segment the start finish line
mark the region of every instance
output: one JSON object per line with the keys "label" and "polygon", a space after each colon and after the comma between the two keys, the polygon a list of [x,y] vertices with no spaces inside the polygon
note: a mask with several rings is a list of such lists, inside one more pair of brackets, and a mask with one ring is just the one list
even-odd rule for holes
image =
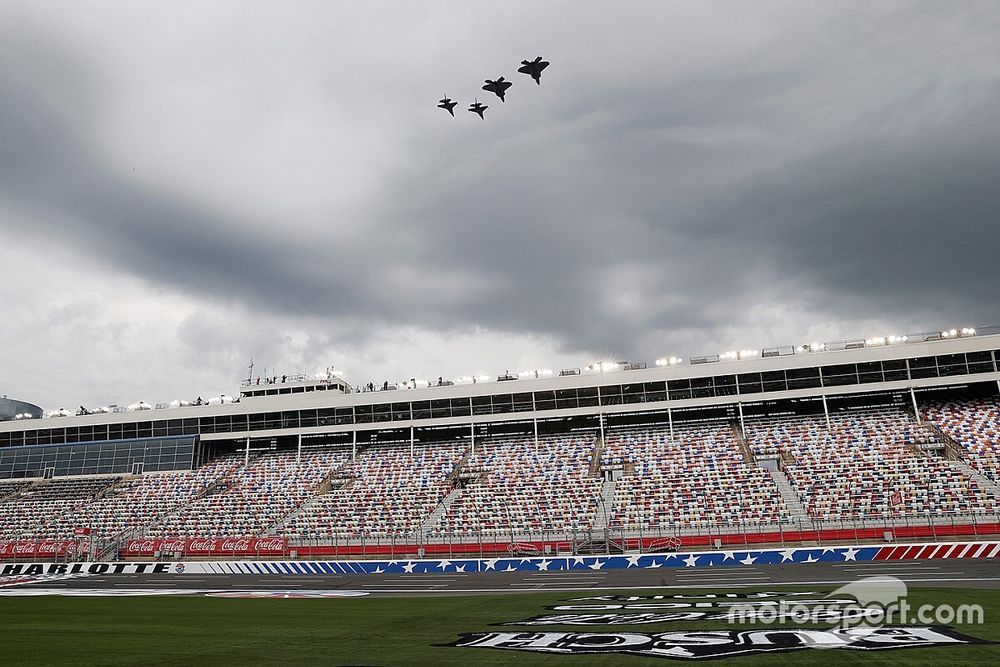
{"label": "start finish line", "polygon": [[422,574],[609,570],[618,569],[699,568],[753,566],[793,563],[797,564],[863,562],[894,560],[993,558],[1000,554],[1000,542],[959,542],[903,545],[873,545],[752,550],[735,550],[677,553],[589,556],[526,557],[480,559],[457,559],[296,561],[222,561],[67,563],[8,563],[0,565],[0,576],[159,574],[274,575],[311,575]]}

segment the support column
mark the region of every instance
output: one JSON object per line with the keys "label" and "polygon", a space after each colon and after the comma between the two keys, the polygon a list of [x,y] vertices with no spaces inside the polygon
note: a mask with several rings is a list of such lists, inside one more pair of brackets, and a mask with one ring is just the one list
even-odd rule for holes
{"label": "support column", "polygon": [[470,423],[470,433],[471,451],[471,455],[475,457],[475,434],[474,427],[475,427],[474,423]]}
{"label": "support column", "polygon": [[250,438],[248,437],[246,438],[245,461],[245,465],[248,465],[249,461],[250,442]]}
{"label": "support column", "polygon": [[538,429],[538,425],[537,418],[533,418],[534,438],[534,442],[536,451],[536,455],[538,452],[539,444]]}
{"label": "support column", "polygon": [[604,445],[605,441],[605,434],[604,417],[603,413],[599,413],[600,438],[602,446]]}
{"label": "support column", "polygon": [[414,454],[414,428],[411,424],[410,431],[410,455],[412,460]]}
{"label": "support column", "polygon": [[298,438],[297,455],[296,459],[296,463],[301,463],[302,441],[302,434],[298,434]]}
{"label": "support column", "polygon": [[738,412],[739,416],[739,420],[741,433],[745,434],[745,427],[743,410],[741,402],[737,402]]}
{"label": "support column", "polygon": [[669,430],[671,441],[674,437],[674,432],[672,414],[672,409],[668,407],[667,411],[668,413]]}
{"label": "support column", "polygon": [[826,423],[828,431],[830,430],[831,426],[830,416],[829,414],[826,396],[824,393],[822,396],[822,401]]}
{"label": "support column", "polygon": [[918,424],[921,423],[921,418],[915,394],[914,388],[911,385],[910,390],[911,399],[916,419]]}
{"label": "support column", "polygon": [[351,458],[352,462],[356,459],[357,439],[357,432],[355,429],[352,433],[352,454]]}

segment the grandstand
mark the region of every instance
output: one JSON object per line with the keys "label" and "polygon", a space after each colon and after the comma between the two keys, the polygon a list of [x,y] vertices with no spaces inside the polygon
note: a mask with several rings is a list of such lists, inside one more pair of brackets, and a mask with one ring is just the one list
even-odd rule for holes
{"label": "grandstand", "polygon": [[283,553],[322,553],[326,547],[361,554],[382,544],[394,549],[497,550],[528,543],[531,549],[644,548],[667,537],[701,545],[719,540],[768,541],[819,539],[829,530],[930,531],[984,530],[999,523],[996,485],[1000,455],[1000,332],[982,331],[967,336],[908,336],[898,344],[876,341],[764,349],[755,354],[719,355],[649,368],[635,362],[568,370],[561,375],[501,376],[500,381],[354,393],[345,381],[300,379],[244,385],[240,402],[11,421],[0,424],[0,541],[87,541],[93,552],[143,556],[194,549],[265,548]]}

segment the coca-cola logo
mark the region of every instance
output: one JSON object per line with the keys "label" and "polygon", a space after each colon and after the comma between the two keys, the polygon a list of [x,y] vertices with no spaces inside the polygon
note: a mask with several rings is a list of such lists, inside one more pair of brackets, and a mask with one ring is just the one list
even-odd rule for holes
{"label": "coca-cola logo", "polygon": [[36,547],[36,543],[32,542],[21,542],[13,544],[12,554],[34,554]]}
{"label": "coca-cola logo", "polygon": [[225,538],[222,543],[222,551],[245,551],[250,550],[250,539],[243,539]]}
{"label": "coca-cola logo", "polygon": [[127,545],[127,549],[130,551],[144,553],[151,553],[155,552],[158,545],[158,540],[148,539],[142,539],[140,540],[130,540]]}
{"label": "coca-cola logo", "polygon": [[38,553],[41,554],[55,555],[63,553],[65,549],[65,543],[59,542],[43,542],[38,544]]}
{"label": "coca-cola logo", "polygon": [[194,538],[189,541],[188,546],[188,550],[193,551],[212,551],[216,549],[217,540],[201,538]]}
{"label": "coca-cola logo", "polygon": [[160,550],[167,552],[182,552],[185,547],[185,540],[181,539],[168,539],[160,541]]}
{"label": "coca-cola logo", "polygon": [[257,550],[263,551],[264,550],[281,550],[283,551],[286,545],[286,540],[282,538],[266,538],[257,540],[256,545]]}

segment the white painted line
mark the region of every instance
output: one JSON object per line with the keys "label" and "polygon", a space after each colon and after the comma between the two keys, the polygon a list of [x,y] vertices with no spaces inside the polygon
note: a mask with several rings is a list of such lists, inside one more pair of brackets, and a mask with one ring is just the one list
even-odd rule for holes
{"label": "white painted line", "polygon": [[[556,592],[574,592],[600,590],[613,591],[636,590],[702,588],[715,588],[719,586],[720,582],[704,583],[686,582],[672,585],[614,586],[592,587],[569,587],[563,588],[547,587],[540,590]],[[429,590],[425,592],[450,594],[493,593],[515,590],[505,586],[505,588]],[[854,578],[844,580],[810,581],[770,582],[771,585],[786,585],[803,586],[830,585],[854,583]],[[910,582],[927,582],[931,583],[942,582],[1000,581],[1000,576],[989,578],[953,578],[911,579]],[[761,583],[728,583],[724,585],[736,587],[761,587]],[[413,590],[379,591],[385,593],[413,593]],[[519,591],[529,589],[515,589]]]}
{"label": "white painted line", "polygon": [[[686,577],[693,576],[724,577],[743,576],[743,573],[721,572],[711,572],[689,571],[678,571],[674,574]],[[758,574],[765,574],[759,570],[749,571],[745,574],[753,575]]]}
{"label": "white painted line", "polygon": [[[550,583],[537,581],[526,581],[514,582],[510,585],[525,585],[538,586],[561,585],[567,583],[564,579],[558,581],[554,581]],[[582,585],[593,583],[600,583],[599,580],[580,579],[573,582]]]}

